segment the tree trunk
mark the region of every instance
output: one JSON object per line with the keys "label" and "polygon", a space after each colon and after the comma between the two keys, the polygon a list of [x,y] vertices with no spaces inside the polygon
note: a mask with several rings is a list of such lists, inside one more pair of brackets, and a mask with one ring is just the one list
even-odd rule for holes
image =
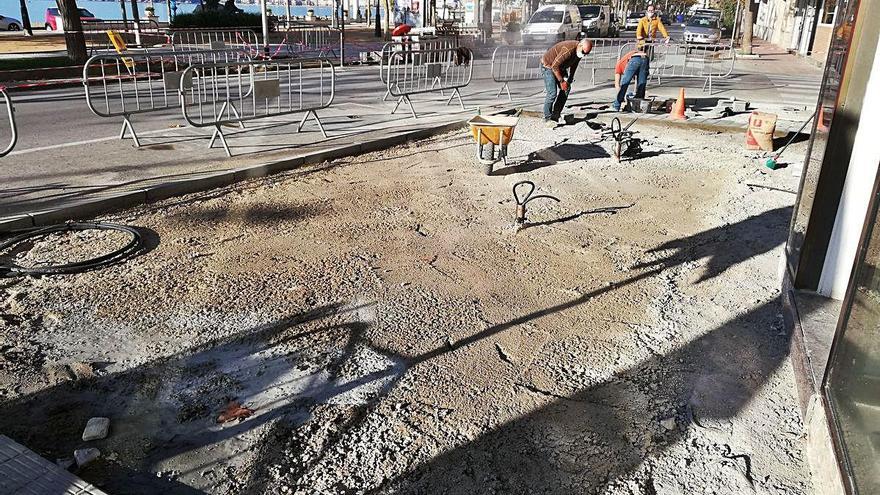
{"label": "tree trunk", "polygon": [[140,18],[139,17],[139,10],[137,2],[137,0],[131,0],[132,16],[135,25],[136,27],[139,23]]}
{"label": "tree trunk", "polygon": [[481,19],[484,42],[491,42],[493,29],[492,11],[493,7],[493,0],[481,0],[481,6],[482,10],[481,15]]}
{"label": "tree trunk", "polygon": [[380,38],[382,36],[380,20],[381,15],[380,14],[380,1],[376,0],[375,7],[375,26],[374,33],[375,37]]}
{"label": "tree trunk", "polygon": [[392,27],[392,18],[393,14],[392,9],[392,0],[384,0],[385,14],[383,39],[390,40]]}
{"label": "tree trunk", "polygon": [[[528,16],[529,18],[537,11],[540,1],[538,0],[528,0],[529,9]],[[526,21],[529,19],[525,19]]]}
{"label": "tree trunk", "polygon": [[123,23],[124,26],[127,25],[127,14],[125,4],[125,0],[120,0],[120,4],[121,12]]}
{"label": "tree trunk", "polygon": [[75,0],[56,0],[65,34],[65,40],[68,56],[74,63],[81,64],[85,62],[87,58],[87,54],[83,32],[78,8]]}
{"label": "tree trunk", "polygon": [[29,36],[33,36],[33,33],[28,11],[26,0],[20,0],[20,6],[22,21],[22,27],[25,32]]}

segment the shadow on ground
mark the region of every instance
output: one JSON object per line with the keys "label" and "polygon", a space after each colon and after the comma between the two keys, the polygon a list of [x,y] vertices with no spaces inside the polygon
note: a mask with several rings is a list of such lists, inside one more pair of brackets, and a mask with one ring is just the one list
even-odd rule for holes
{"label": "shadow on ground", "polygon": [[[80,473],[87,481],[100,482],[110,493],[198,493],[191,486],[154,474],[159,464],[175,456],[204,455],[186,475],[210,468],[210,463],[237,455],[225,443],[249,438],[258,460],[249,480],[242,480],[241,493],[263,491],[273,451],[296,426],[308,421],[310,408],[343,397],[358,398],[358,412],[340,426],[318,458],[335,455],[341,438],[360,427],[377,400],[389,392],[407,370],[454,350],[444,344],[420,355],[395,355],[363,337],[369,324],[352,317],[361,307],[338,304],[319,307],[119,373],[67,381],[0,406],[0,431],[51,459],[68,456],[83,443],[78,439],[89,416],[113,417],[113,441],[127,446],[126,458],[112,462],[102,461]],[[521,384],[511,384],[552,399],[552,403],[524,417],[506,423],[387,482],[378,489],[406,493],[585,493],[635,469],[647,458],[680,439],[686,426],[722,424],[743,408],[787,356],[787,336],[770,333],[778,311],[777,301],[768,302],[728,321],[668,355],[657,354],[603,382],[591,385],[568,397]],[[490,326],[456,342],[456,350],[556,312],[561,312],[684,263],[704,261],[706,268],[698,283],[721,275],[731,267],[784,243],[791,207],[770,210],[759,215],[665,243],[646,254],[655,259],[638,264],[638,274],[594,290],[575,299]],[[216,412],[231,399],[248,401],[260,396],[261,409],[250,419],[221,427],[215,424]],[[688,405],[674,411],[679,427],[671,431],[644,427],[661,419],[651,403],[659,398]],[[378,366],[355,378],[340,372],[347,359],[364,346],[377,357]],[[341,349],[323,360],[304,351],[292,353],[283,345],[309,337],[324,347]],[[660,391],[646,388],[644,377],[661,377],[665,385]],[[296,472],[303,472],[310,466],[299,466],[287,479],[292,486],[297,484]],[[752,480],[747,466],[741,477]]]}

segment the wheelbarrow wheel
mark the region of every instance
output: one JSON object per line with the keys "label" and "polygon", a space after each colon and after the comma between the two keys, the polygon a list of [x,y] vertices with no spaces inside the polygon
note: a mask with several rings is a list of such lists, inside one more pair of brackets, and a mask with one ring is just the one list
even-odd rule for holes
{"label": "wheelbarrow wheel", "polygon": [[486,161],[494,161],[494,150],[495,146],[493,142],[489,142],[482,145],[480,149],[481,154],[479,159]]}

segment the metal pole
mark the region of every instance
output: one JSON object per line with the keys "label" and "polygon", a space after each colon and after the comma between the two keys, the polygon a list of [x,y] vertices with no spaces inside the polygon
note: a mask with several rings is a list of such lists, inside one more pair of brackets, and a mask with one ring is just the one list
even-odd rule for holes
{"label": "metal pole", "polygon": [[269,27],[267,9],[267,0],[260,0],[260,5],[262,26],[263,42],[264,55],[268,56],[269,52]]}
{"label": "metal pole", "polygon": [[340,14],[340,67],[344,67],[345,35],[345,12],[343,8],[344,5],[342,0],[339,0]]}
{"label": "metal pole", "polygon": [[291,17],[291,4],[290,0],[286,0],[286,15],[288,23],[288,27],[290,25]]}

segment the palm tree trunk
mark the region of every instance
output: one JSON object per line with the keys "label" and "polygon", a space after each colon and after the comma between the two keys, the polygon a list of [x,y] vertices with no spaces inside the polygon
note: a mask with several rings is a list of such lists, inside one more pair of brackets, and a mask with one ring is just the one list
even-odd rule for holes
{"label": "palm tree trunk", "polygon": [[83,32],[78,8],[75,0],[55,0],[62,18],[62,23],[65,33],[65,40],[68,56],[74,63],[81,64],[85,62],[87,58],[87,54]]}

